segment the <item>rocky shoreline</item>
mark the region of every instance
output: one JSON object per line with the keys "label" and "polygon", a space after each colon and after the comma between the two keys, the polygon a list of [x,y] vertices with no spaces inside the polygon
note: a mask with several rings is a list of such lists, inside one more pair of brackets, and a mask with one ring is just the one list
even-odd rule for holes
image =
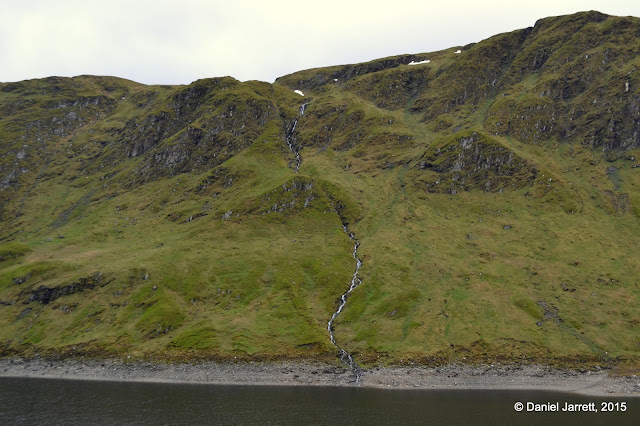
{"label": "rocky shoreline", "polygon": [[[0,360],[0,377],[30,377],[90,380],[248,385],[356,386],[355,379],[350,369],[330,364],[286,361],[279,363],[254,362],[220,363],[209,362],[190,364],[185,363],[163,364],[122,360],[70,359],[64,360],[5,358]],[[359,386],[365,387],[391,389],[482,389],[505,390],[547,390],[599,396],[631,396],[640,397],[640,376],[611,376],[605,371],[588,371],[560,370],[538,365],[520,366],[495,365],[473,366],[453,364],[437,368],[415,366],[407,367],[376,367],[363,370]]]}

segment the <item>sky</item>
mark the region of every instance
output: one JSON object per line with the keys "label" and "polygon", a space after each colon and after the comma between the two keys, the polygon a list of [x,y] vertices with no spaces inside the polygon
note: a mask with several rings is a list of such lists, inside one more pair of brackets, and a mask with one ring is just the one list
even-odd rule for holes
{"label": "sky", "polygon": [[470,1],[392,0],[388,1],[332,0],[311,1],[275,0],[268,1],[248,0],[108,0],[0,0],[0,83],[51,76],[108,75],[125,78],[147,84],[187,84],[200,78],[230,76],[243,80],[258,80],[273,82],[277,77],[308,68],[361,62],[392,55],[435,51],[480,41],[493,35],[531,26],[540,18],[591,10],[619,16],[640,16],[640,0],[566,0]]}

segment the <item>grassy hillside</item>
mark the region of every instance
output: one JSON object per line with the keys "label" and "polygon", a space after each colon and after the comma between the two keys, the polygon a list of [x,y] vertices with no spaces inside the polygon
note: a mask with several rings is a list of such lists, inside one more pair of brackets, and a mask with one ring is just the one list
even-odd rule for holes
{"label": "grassy hillside", "polygon": [[[444,51],[386,58],[366,63],[308,70],[282,77],[273,84],[221,78],[199,80],[188,86],[147,86],[116,78],[85,76],[0,84],[0,353],[151,357],[155,359],[262,359],[301,358],[338,360],[325,327],[354,273],[353,242],[343,230],[344,225],[358,238],[362,285],[355,290],[335,324],[336,340],[361,363],[540,362],[556,365],[640,366],[640,259],[640,139],[639,20],[589,12],[540,20],[533,27]],[[301,156],[300,170],[295,171],[295,152]]]}

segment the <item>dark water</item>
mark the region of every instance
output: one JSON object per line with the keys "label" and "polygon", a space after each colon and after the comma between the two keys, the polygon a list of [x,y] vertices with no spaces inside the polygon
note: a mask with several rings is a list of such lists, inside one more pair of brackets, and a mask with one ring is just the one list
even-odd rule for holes
{"label": "dark water", "polygon": [[[541,424],[545,425],[640,424],[640,398],[596,398],[557,393],[533,391],[470,391],[380,390],[361,388],[238,386],[79,381],[48,379],[0,378],[0,424],[133,424],[176,425],[199,424],[449,424]],[[515,412],[514,405],[517,401],[538,403],[555,402],[584,403],[595,402],[599,411],[603,401],[626,403],[626,412],[563,413]]]}

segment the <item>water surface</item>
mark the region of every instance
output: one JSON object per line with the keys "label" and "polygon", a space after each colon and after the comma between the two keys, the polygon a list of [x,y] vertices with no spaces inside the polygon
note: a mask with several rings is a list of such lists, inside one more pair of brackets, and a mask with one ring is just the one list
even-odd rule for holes
{"label": "water surface", "polygon": [[[191,424],[396,424],[539,424],[543,425],[564,424],[640,424],[640,398],[606,398],[537,391],[510,391],[456,390],[438,391],[416,390],[384,390],[365,388],[305,387],[143,383],[21,378],[0,378],[0,424],[147,424],[168,425]],[[608,413],[556,413],[516,412],[513,405],[518,401],[542,404],[547,402],[596,403],[599,409],[602,401],[626,402],[627,411]]]}

